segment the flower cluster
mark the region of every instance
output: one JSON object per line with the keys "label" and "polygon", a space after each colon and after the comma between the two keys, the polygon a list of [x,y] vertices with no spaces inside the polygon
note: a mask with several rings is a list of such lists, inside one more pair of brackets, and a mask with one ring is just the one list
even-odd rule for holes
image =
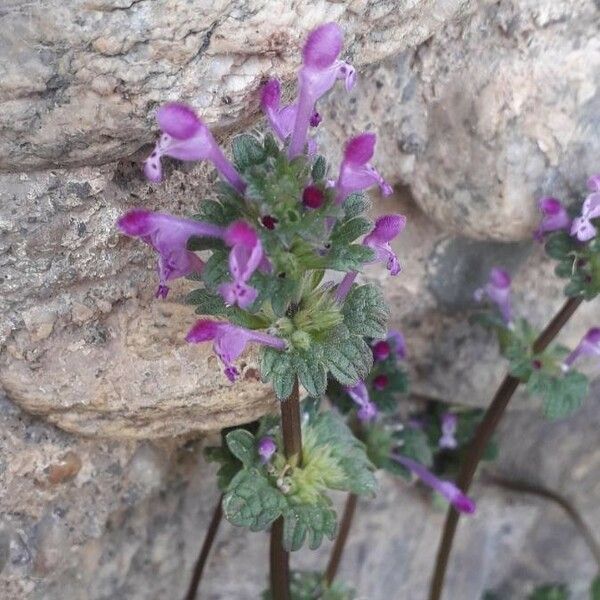
{"label": "flower cluster", "polygon": [[[261,105],[275,136],[240,135],[233,141],[233,160],[228,159],[194,109],[179,103],[165,104],[155,114],[162,133],[143,170],[150,181],[161,181],[164,156],[186,161],[209,160],[224,179],[217,187],[216,198],[204,202],[194,220],[134,209],[119,219],[118,226],[124,234],[142,239],[157,252],[159,282],[156,297],[166,298],[172,279],[193,276],[205,285],[189,295],[202,317],[185,337],[190,344],[211,341],[228,379],[233,381],[240,375],[235,363],[250,342],[263,346],[262,377],[271,381],[279,398],[287,397],[296,376],[311,395],[324,393],[328,372],[343,385],[354,389],[370,372],[373,357],[363,338],[384,335],[387,309],[377,287],[354,284],[357,273],[372,262],[383,262],[392,276],[400,272],[399,262],[390,244],[405,226],[405,217],[393,214],[381,217],[373,224],[363,215],[368,205],[360,193],[375,185],[385,194],[392,190],[371,163],[375,149],[375,135],[363,132],[347,142],[336,179],[327,178],[328,166],[308,132],[322,122],[316,104],[340,79],[350,91],[357,81],[354,67],[339,59],[343,41],[342,29],[330,22],[311,31],[303,49],[303,63],[298,75],[298,100],[288,105],[282,105],[280,82],[271,78],[262,89]],[[326,270],[343,272],[340,285],[323,279]],[[202,260],[195,252],[200,250],[211,254]],[[372,409],[364,405],[365,416]]]}
{"label": "flower cluster", "polygon": [[545,241],[545,248],[548,255],[558,261],[555,271],[557,276],[570,280],[565,289],[565,294],[570,297],[581,296],[589,301],[600,294],[600,236],[598,236],[598,228],[600,221],[600,175],[593,175],[587,182],[589,193],[582,203],[576,203],[567,207],[556,198],[544,197],[538,203],[543,218],[533,236],[539,241]]}
{"label": "flower cluster", "polygon": [[600,357],[600,329],[592,328],[583,338],[577,347],[570,353],[561,346],[553,346],[542,352],[535,351],[536,332],[525,319],[514,319],[511,302],[511,278],[508,272],[495,266],[491,271],[488,282],[475,293],[476,299],[481,300],[486,298],[496,307],[498,314],[480,314],[477,319],[481,324],[492,327],[496,331],[501,351],[510,362],[510,371],[512,375],[527,384],[529,392],[544,398],[544,413],[551,418],[563,418],[579,407],[588,391],[588,382],[586,377],[572,368],[575,362],[584,357]]}

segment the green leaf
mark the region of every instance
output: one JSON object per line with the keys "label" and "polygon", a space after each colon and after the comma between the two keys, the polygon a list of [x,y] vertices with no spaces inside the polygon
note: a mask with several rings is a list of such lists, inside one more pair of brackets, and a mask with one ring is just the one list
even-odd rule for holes
{"label": "green leaf", "polygon": [[324,394],[327,383],[327,371],[319,352],[309,351],[305,352],[298,352],[294,353],[293,365],[301,384],[311,396],[320,396]]}
{"label": "green leaf", "polygon": [[242,467],[241,463],[232,455],[227,448],[219,447],[209,447],[204,449],[204,455],[208,462],[216,462],[221,466],[217,472],[217,483],[220,490],[222,491],[226,490],[232,480]]}
{"label": "green leaf", "polygon": [[353,244],[346,246],[341,245],[333,247],[327,256],[327,267],[333,270],[345,272],[350,271],[360,271],[364,265],[375,260],[375,253],[371,248],[358,244]]}
{"label": "green leaf", "polygon": [[227,253],[223,251],[215,250],[206,263],[202,271],[202,279],[209,289],[215,289],[222,283],[228,281],[230,277],[228,267],[228,257]]}
{"label": "green leaf", "polygon": [[545,245],[546,252],[552,259],[561,260],[565,259],[572,250],[574,246],[573,241],[570,235],[563,231],[562,231],[551,234],[548,238]]}
{"label": "green leaf", "polygon": [[291,505],[283,511],[284,522],[283,545],[285,550],[290,551],[300,550],[307,538],[309,548],[314,550],[320,547],[324,536],[334,540],[337,530],[337,516],[334,510],[325,505],[319,504],[300,505]]}
{"label": "green leaf", "polygon": [[317,182],[321,180],[325,177],[326,173],[327,165],[325,158],[319,154],[316,158],[312,168],[311,174],[313,181]]}
{"label": "green leaf", "polygon": [[186,303],[196,305],[196,313],[204,315],[223,316],[226,314],[226,307],[221,296],[204,288],[200,288],[189,293],[186,298]]}
{"label": "green leaf", "polygon": [[260,470],[256,468],[247,468],[240,471],[232,480],[223,498],[223,512],[228,521],[237,526],[247,527],[252,531],[266,530],[282,513],[286,506],[285,497],[269,483]]}
{"label": "green leaf", "polygon": [[258,460],[258,456],[256,448],[256,441],[253,435],[245,429],[237,429],[228,433],[225,438],[228,447],[230,451],[237,459],[241,461],[245,468],[255,465]]}
{"label": "green leaf", "polygon": [[234,159],[234,163],[238,170],[244,171],[250,167],[256,165],[263,163],[266,157],[265,151],[260,143],[254,136],[247,134],[242,134],[234,138],[232,145]]}
{"label": "green leaf", "polygon": [[382,339],[386,336],[389,311],[382,294],[380,290],[373,285],[369,284],[353,288],[348,295],[342,309],[344,317],[344,323],[352,333],[365,337],[370,337],[376,339]]}
{"label": "green leaf", "polygon": [[590,594],[590,600],[600,600],[600,576],[597,576],[593,581],[591,585]]}
{"label": "green leaf", "polygon": [[[226,226],[243,215],[241,200],[234,189],[227,186],[227,188],[219,188],[224,201],[210,200],[204,200],[199,207],[199,212],[193,217],[197,220],[210,223],[221,226]],[[221,240],[213,238],[211,243],[215,244]],[[196,250],[205,249],[198,246],[189,249]],[[191,238],[196,241],[199,238]]]}
{"label": "green leaf", "polygon": [[532,393],[540,394],[544,399],[544,413],[547,418],[555,420],[567,417],[580,407],[588,392],[589,386],[588,379],[582,374],[576,371],[571,371],[562,377],[532,377],[528,387]]}
{"label": "green leaf", "polygon": [[323,345],[323,356],[326,367],[334,378],[342,384],[350,386],[356,384],[358,380],[366,378],[373,364],[373,358],[371,350],[361,336],[348,334],[346,327],[338,327],[332,333],[329,338]]}
{"label": "green leaf", "polygon": [[570,595],[567,586],[561,583],[556,583],[554,584],[548,584],[537,587],[529,596],[527,600],[568,600]]}
{"label": "green leaf", "polygon": [[426,433],[419,429],[406,427],[398,437],[403,443],[401,447],[401,453],[406,456],[430,468],[433,463],[433,455]]}
{"label": "green leaf", "polygon": [[267,347],[262,349],[261,364],[261,373],[264,381],[271,381],[278,400],[283,400],[289,397],[292,391],[295,378],[295,371],[293,370],[291,353],[278,351],[272,348]]}
{"label": "green leaf", "polygon": [[349,219],[359,215],[367,211],[370,207],[370,203],[365,195],[360,193],[356,193],[349,196],[345,201],[343,206],[346,217]]}
{"label": "green leaf", "polygon": [[338,223],[334,228],[331,235],[331,242],[334,244],[346,245],[354,241],[359,237],[369,232],[373,227],[370,221],[362,217],[354,217],[356,218],[347,219]]}

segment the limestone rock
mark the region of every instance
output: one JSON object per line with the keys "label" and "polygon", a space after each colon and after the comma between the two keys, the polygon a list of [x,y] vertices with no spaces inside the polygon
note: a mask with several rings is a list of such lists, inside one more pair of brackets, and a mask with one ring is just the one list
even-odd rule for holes
{"label": "limestone rock", "polygon": [[403,0],[335,2],[320,0],[304,5],[287,0],[277,3],[277,10],[269,0],[245,0],[238,2],[203,0],[191,3],[185,0],[49,0],[41,4],[20,0],[0,6],[3,27],[0,36],[0,52],[5,58],[0,68],[0,171],[101,164],[126,157],[153,139],[153,112],[158,104],[175,99],[192,103],[217,132],[234,131],[257,116],[256,91],[263,78],[275,74],[291,83],[299,60],[299,47],[307,31],[328,19],[338,21],[347,31],[346,52],[359,66],[369,64],[426,40],[446,22],[472,5],[472,0]]}

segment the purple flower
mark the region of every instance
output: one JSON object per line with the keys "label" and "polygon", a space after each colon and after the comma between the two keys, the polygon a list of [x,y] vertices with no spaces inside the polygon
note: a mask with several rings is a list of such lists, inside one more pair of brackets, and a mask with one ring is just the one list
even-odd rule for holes
{"label": "purple flower", "polygon": [[557,199],[550,197],[543,197],[538,202],[538,206],[543,217],[537,229],[534,233],[534,238],[538,241],[542,242],[545,233],[561,230],[569,230],[571,226],[571,220],[563,204]]}
{"label": "purple flower", "polygon": [[495,267],[491,269],[488,283],[482,288],[475,291],[474,297],[479,303],[486,297],[498,306],[500,312],[505,323],[509,324],[512,319],[511,298],[510,300],[511,288],[511,278],[507,271],[500,268]]}
{"label": "purple flower", "polygon": [[159,253],[158,270],[160,284],[157,289],[156,296],[166,298],[169,289],[165,282],[194,273],[201,273],[204,264],[195,254],[187,249],[187,243],[190,237],[194,236],[207,237],[223,237],[223,229],[217,226],[203,222],[175,217],[170,215],[141,210],[133,210],[122,216],[117,222],[118,228],[126,235],[139,238],[154,248]]}
{"label": "purple flower", "polygon": [[233,363],[243,352],[248,342],[255,342],[284,351],[287,347],[286,342],[279,338],[259,331],[255,331],[234,325],[228,322],[220,322],[207,319],[200,319],[186,335],[186,341],[193,343],[198,343],[212,340],[214,350],[224,366],[224,373],[232,383],[239,376],[239,372]]}
{"label": "purple flower", "polygon": [[456,414],[450,412],[446,412],[442,415],[441,426],[442,434],[439,440],[438,444],[440,448],[449,449],[455,449],[458,445],[457,441],[455,437],[458,423],[458,418]]}
{"label": "purple flower", "polygon": [[257,290],[246,283],[261,264],[264,258],[261,242],[256,233],[249,225],[242,221],[237,221],[228,227],[224,235],[225,241],[232,246],[229,257],[229,270],[234,282],[221,284],[218,289],[227,305],[237,305],[242,308],[250,306],[256,299],[258,295]]}
{"label": "purple flower", "polygon": [[374,377],[372,382],[373,388],[378,391],[383,391],[388,387],[389,383],[389,377],[385,374],[381,374]]}
{"label": "purple flower", "polygon": [[[281,107],[281,95],[280,82],[275,79],[271,79],[262,87],[261,106],[266,115],[273,130],[279,139],[284,143],[292,133],[296,119],[298,107],[296,103]],[[321,121],[321,117],[318,112],[313,112],[310,118],[310,127],[317,127]],[[309,150],[309,154],[315,154],[317,149],[316,142],[312,139],[308,141]]]}
{"label": "purple flower", "polygon": [[163,132],[152,153],[144,162],[144,171],[148,179],[154,182],[159,182],[162,178],[161,156],[167,156],[186,161],[207,160],[211,161],[219,172],[238,192],[243,193],[246,185],[230,162],[222,152],[211,133],[191,107],[180,103],[168,103],[161,107],[157,112],[156,116],[159,127]]}
{"label": "purple flower", "polygon": [[392,188],[369,162],[373,156],[376,140],[375,133],[364,133],[349,140],[346,145],[338,179],[335,185],[336,189],[336,203],[341,204],[352,193],[365,190],[374,185],[378,185],[382,194],[386,196],[393,192]]}
{"label": "purple flower", "polygon": [[472,514],[475,512],[476,508],[475,502],[458,488],[455,484],[449,481],[439,479],[425,467],[421,464],[405,456],[393,454],[391,458],[406,467],[424,483],[445,497],[453,506],[458,511],[463,513]]}
{"label": "purple flower", "polygon": [[269,436],[265,436],[259,440],[257,449],[261,460],[261,463],[266,464],[271,458],[275,454],[277,447],[276,443],[273,438]]}
{"label": "purple flower", "polygon": [[402,215],[395,214],[381,216],[376,220],[374,230],[364,238],[363,244],[371,248],[375,251],[377,260],[386,264],[387,268],[392,276],[398,275],[401,269],[396,255],[393,251],[389,242],[393,240],[398,234],[402,232],[406,224],[406,218]]}
{"label": "purple flower", "polygon": [[591,328],[586,334],[573,352],[570,353],[563,363],[563,368],[566,372],[579,358],[587,356],[595,356],[600,357],[600,328]]}
{"label": "purple flower", "polygon": [[369,394],[366,386],[363,381],[359,381],[355,386],[344,388],[346,392],[359,408],[357,415],[360,421],[365,422],[373,420],[377,414],[377,408],[370,400]]}
{"label": "purple flower", "polygon": [[298,75],[299,85],[299,94],[296,115],[289,150],[289,157],[294,158],[303,152],[310,123],[315,111],[315,103],[333,87],[337,79],[344,79],[348,91],[355,85],[356,76],[354,68],[347,63],[337,60],[343,45],[343,32],[336,23],[327,23],[316,28],[309,34],[303,49],[303,65]]}
{"label": "purple flower", "polygon": [[600,192],[600,174],[596,174],[592,176],[587,180],[587,185],[588,189],[592,192]]}
{"label": "purple flower", "polygon": [[[404,228],[406,223],[406,218],[401,215],[385,215],[377,219],[373,230],[363,239],[363,244],[373,249],[376,255],[376,261],[380,261],[386,263],[388,269],[393,276],[398,275],[401,269],[396,255],[391,248],[389,242],[395,238]],[[335,295],[336,301],[341,303],[345,299],[351,288],[358,273],[352,270],[346,274],[338,286]]]}
{"label": "purple flower", "polygon": [[591,220],[600,217],[600,192],[596,192],[589,195],[583,203],[581,216],[574,219],[571,228],[571,235],[576,236],[579,241],[586,242],[594,238],[597,233],[597,228],[591,222]]}
{"label": "purple flower", "polygon": [[388,333],[388,343],[391,341],[393,344],[396,356],[399,360],[403,360],[406,358],[407,354],[405,339],[403,335],[400,331],[396,330],[390,330]]}

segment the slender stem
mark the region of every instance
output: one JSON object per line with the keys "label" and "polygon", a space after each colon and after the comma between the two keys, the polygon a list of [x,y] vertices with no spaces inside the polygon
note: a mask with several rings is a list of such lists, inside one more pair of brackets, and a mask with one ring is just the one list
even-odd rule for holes
{"label": "slender stem", "polygon": [[218,500],[213,512],[211,520],[203,542],[200,554],[195,565],[192,577],[185,600],[195,600],[201,577],[220,524],[222,519],[222,505],[223,495],[221,495]]}
{"label": "slender stem", "polygon": [[[457,479],[457,485],[463,492],[467,493],[486,448],[500,421],[509,402],[521,381],[508,374],[502,382],[477,429],[468,449],[463,462],[460,467]],[[429,600],[440,600],[443,589],[445,575],[460,514],[451,505],[447,513],[430,588]],[[543,351],[557,335],[583,301],[583,297],[569,298],[559,311],[534,343],[533,348],[534,352],[538,353]]]}
{"label": "slender stem", "polygon": [[357,496],[354,494],[349,494],[347,498],[340,526],[339,532],[336,538],[325,574],[325,579],[328,585],[331,585],[336,575],[342,557],[354,516],[357,504]]}
{"label": "slender stem", "polygon": [[[281,421],[285,456],[289,464],[296,467],[301,466],[302,453],[301,424],[298,382],[296,378],[291,396],[281,403]],[[291,600],[289,581],[289,554],[283,547],[283,534],[284,522],[282,516],[272,524],[270,546],[270,575],[271,589],[273,600]]]}
{"label": "slender stem", "polygon": [[508,479],[503,477],[486,473],[485,481],[497,486],[511,491],[538,496],[551,501],[558,505],[566,512],[580,532],[596,562],[598,569],[600,573],[600,545],[589,527],[585,522],[580,514],[569,500],[557,492],[536,484],[525,481]]}

